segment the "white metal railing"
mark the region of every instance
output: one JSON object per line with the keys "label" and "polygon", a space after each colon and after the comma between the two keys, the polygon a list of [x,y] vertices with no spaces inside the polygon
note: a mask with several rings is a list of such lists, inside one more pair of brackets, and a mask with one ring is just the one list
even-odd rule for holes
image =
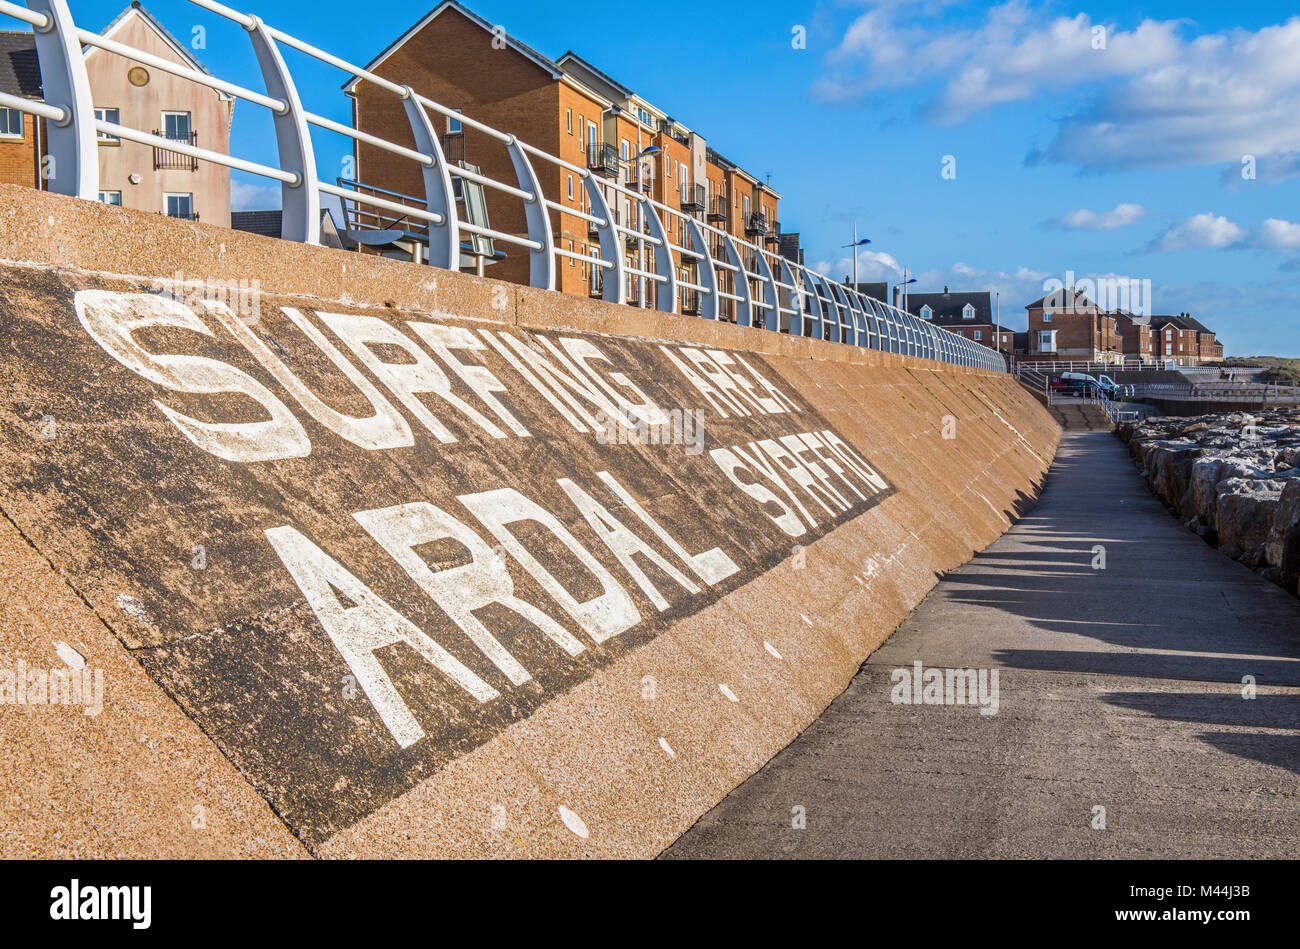
{"label": "white metal railing", "polygon": [[[96,136],[101,132],[281,183],[282,238],[320,244],[321,195],[411,218],[427,237],[426,264],[458,271],[463,236],[490,238],[528,253],[530,285],[555,290],[559,259],[580,260],[601,271],[600,294],[608,302],[628,304],[632,287],[638,301],[675,314],[688,295],[700,318],[735,320],[738,324],[999,372],[1008,370],[1004,354],[942,329],[766,249],[707,223],[704,210],[692,216],[648,197],[638,181],[623,183],[562,159],[264,23],[260,18],[209,0],[188,1],[238,26],[248,35],[261,71],[263,91],[148,54],[75,25],[66,0],[27,0],[27,7],[0,0],[0,13],[32,26],[43,80],[44,102],[0,93],[0,105],[47,119],[48,154],[57,173],[47,179],[49,190],[97,201],[100,190]],[[270,111],[279,160],[276,167],[96,119],[81,48],[85,44],[178,76]],[[392,94],[402,105],[413,132],[414,150],[306,110],[282,53],[284,47]],[[312,137],[314,127],[416,162],[422,173],[425,194],[411,203],[380,196],[377,183],[327,183],[318,177]],[[460,122],[505,148],[515,172],[515,182],[502,182],[447,161],[431,115]],[[523,203],[527,237],[464,220],[457,206],[453,177],[484,187]],[[535,160],[555,166],[581,180],[587,200],[585,212],[547,197],[534,168]],[[586,220],[599,243],[599,258],[558,247],[552,214]],[[609,196],[628,200],[635,226],[619,223]],[[633,263],[626,254],[629,241],[635,251]],[[685,235],[677,244],[668,235]]]}

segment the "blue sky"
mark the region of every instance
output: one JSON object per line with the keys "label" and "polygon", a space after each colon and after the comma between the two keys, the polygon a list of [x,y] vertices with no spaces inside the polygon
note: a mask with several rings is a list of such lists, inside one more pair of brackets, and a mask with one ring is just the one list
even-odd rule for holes
{"label": "blue sky", "polygon": [[[1004,323],[1023,328],[1025,304],[1042,295],[1044,282],[1074,274],[1150,281],[1153,313],[1190,312],[1218,331],[1230,355],[1300,355],[1300,18],[1285,3],[1011,3],[992,5],[952,2],[658,2],[638,7],[590,7],[547,0],[475,0],[468,6],[551,57],[573,49],[699,132],[716,148],[780,190],[782,229],[800,231],[808,262],[836,277],[847,275],[853,222],[873,242],[859,258],[859,279],[897,280],[902,266],[919,277],[912,290],[999,290]],[[233,6],[361,65],[435,4],[428,0],[368,6],[325,0],[310,4],[246,0]],[[160,0],[146,5],[183,41],[207,27],[196,55],[216,74],[260,88],[254,60],[242,30],[182,0]],[[340,72],[288,54],[308,109],[348,122]],[[236,154],[275,163],[270,120],[258,106],[238,104],[232,145]],[[100,29],[121,9],[121,2],[71,0],[78,23]],[[343,141],[324,134],[316,142],[321,175],[332,180],[347,149]],[[250,208],[274,205],[275,191],[257,191],[256,179],[237,175],[237,201]],[[1242,177],[1245,156],[1253,156],[1254,177]]]}

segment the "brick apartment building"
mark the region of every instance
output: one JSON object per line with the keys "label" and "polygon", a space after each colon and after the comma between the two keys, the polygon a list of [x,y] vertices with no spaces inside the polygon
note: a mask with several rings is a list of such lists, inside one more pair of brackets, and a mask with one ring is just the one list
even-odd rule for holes
{"label": "brick apartment building", "polygon": [[1198,365],[1202,363],[1223,360],[1223,347],[1215,337],[1215,333],[1185,312],[1174,315],[1151,316],[1150,320],[1156,356],[1163,361],[1172,361],[1180,365]]}
{"label": "brick apartment building", "polygon": [[1123,342],[1116,316],[1103,311],[1084,294],[1073,288],[1062,288],[1025,306],[1028,312],[1028,357],[1036,359],[1117,363],[1123,360]]}
{"label": "brick apartment building", "polygon": [[[44,152],[44,121],[18,110],[0,107],[0,182],[41,188],[39,158]],[[23,98],[42,99],[40,70],[32,34],[28,32],[0,31],[0,91]]]}
{"label": "brick apartment building", "polygon": [[1125,362],[1135,362],[1147,364],[1156,362],[1155,338],[1153,333],[1150,316],[1136,315],[1124,310],[1117,310],[1113,313],[1121,339],[1121,350]]}
{"label": "brick apartment building", "polygon": [[[234,97],[89,45],[82,49],[97,118],[221,152],[228,152]],[[168,150],[126,141],[103,133],[98,136],[99,198],[102,202],[230,226],[230,176],[227,167],[198,161]],[[45,123],[17,110],[0,109],[0,181],[43,187],[37,170],[45,152]],[[137,2],[126,7],[100,34],[163,59],[206,72],[205,66],[151,14]],[[30,98],[41,98],[41,76],[34,42],[31,33],[0,32],[0,90]]]}
{"label": "brick apartment building", "polygon": [[1188,314],[1145,316],[1121,310],[1104,312],[1083,294],[1067,287],[1028,305],[1029,317],[1028,356],[1032,358],[1110,363],[1142,363],[1173,362],[1187,367],[1223,359],[1223,347],[1213,332]]}
{"label": "brick apartment building", "polygon": [[[554,61],[494,26],[455,0],[439,4],[377,56],[366,68],[446,106],[595,173],[603,182],[615,182],[735,235],[779,249],[778,192],[710,148],[703,137],[570,50]],[[494,180],[515,183],[514,168],[503,145],[459,121],[431,115],[449,162],[464,161]],[[352,100],[355,128],[413,148],[414,141],[405,111],[397,96],[356,79],[343,87]],[[410,197],[423,194],[422,174],[415,162],[360,142],[355,147],[356,181]],[[546,197],[568,208],[590,213],[586,191],[579,176],[549,162],[532,160]],[[594,227],[581,217],[558,211],[551,216],[555,246],[583,257],[599,256],[599,246]],[[526,237],[523,203],[489,188],[485,194],[491,228]],[[598,293],[600,271],[583,261],[560,257],[556,287],[566,293],[584,295]],[[509,247],[498,247],[507,254],[489,273],[521,284],[528,281],[527,255]],[[634,228],[642,225],[637,203],[606,185],[602,190],[619,224]],[[629,275],[629,300],[652,303],[653,282]],[[671,242],[689,247],[689,238],[679,220],[666,224]],[[694,292],[682,289],[682,310],[695,308]],[[680,277],[696,282],[687,266],[674,254]],[[636,242],[625,241],[628,263],[636,266]],[[641,269],[650,270],[646,245]]]}

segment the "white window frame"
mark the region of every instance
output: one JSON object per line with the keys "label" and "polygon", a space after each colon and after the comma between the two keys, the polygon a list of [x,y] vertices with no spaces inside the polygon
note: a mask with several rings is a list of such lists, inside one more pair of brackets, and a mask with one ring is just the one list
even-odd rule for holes
{"label": "white window frame", "polygon": [[22,141],[25,137],[25,119],[26,113],[19,109],[12,109],[5,107],[0,107],[7,113],[15,113],[18,117],[20,131],[16,134],[11,132],[7,132],[0,134],[0,139],[8,141]]}
{"label": "white window frame", "polygon": [[[193,137],[194,131],[193,113],[186,110],[162,110],[161,115],[160,128],[162,132],[162,136],[170,140],[187,142]],[[167,133],[167,120],[169,116],[173,117],[182,116],[186,117],[186,122],[189,133],[189,137],[185,139],[176,138],[171,140]]]}
{"label": "white window frame", "polygon": [[973,332],[973,339],[977,341],[982,341],[982,330],[976,328]]}
{"label": "white window frame", "polygon": [[566,130],[570,136],[573,132],[572,112],[571,108],[566,108]]}
{"label": "white window frame", "polygon": [[920,313],[922,318],[926,320],[932,320],[933,312],[931,305],[925,304],[921,309]]}
{"label": "white window frame", "polygon": [[[1056,344],[1055,342],[1056,330],[1040,330],[1038,333],[1038,352],[1056,352]],[[1044,337],[1047,337],[1047,345],[1044,345]]]}
{"label": "white window frame", "polygon": [[1044,311],[1042,318],[1043,323],[1048,323],[1052,322],[1052,313]]}
{"label": "white window frame", "polygon": [[975,309],[972,304],[966,303],[962,309],[962,318],[965,320],[972,320],[976,317]]}
{"label": "white window frame", "polygon": [[[122,206],[122,192],[119,190],[100,190],[98,199],[100,203],[116,206]],[[118,199],[114,202],[106,199],[111,195],[116,195]]]}
{"label": "white window frame", "polygon": [[[96,120],[111,122],[115,124],[121,124],[120,117],[120,107],[97,107],[94,111]],[[98,144],[120,144],[120,138],[105,132],[97,131],[96,136]]]}
{"label": "white window frame", "polygon": [[[463,124],[461,120],[450,116],[447,118],[448,124],[448,134],[457,134],[463,132]],[[460,115],[464,112],[460,107],[452,110]]]}
{"label": "white window frame", "polygon": [[[195,201],[193,192],[164,192],[162,196],[162,210],[164,215],[181,219],[193,220],[195,212]],[[188,218],[182,218],[178,215],[171,215],[169,209],[169,198],[188,198],[190,214]]]}
{"label": "white window frame", "polygon": [[567,175],[567,195],[569,200],[573,200],[574,196],[574,181],[573,176],[571,173]]}

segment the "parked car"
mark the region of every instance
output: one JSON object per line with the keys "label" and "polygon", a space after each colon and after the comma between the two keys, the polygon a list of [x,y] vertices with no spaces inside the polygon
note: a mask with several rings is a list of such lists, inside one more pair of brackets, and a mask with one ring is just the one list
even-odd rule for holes
{"label": "parked car", "polygon": [[1061,374],[1060,379],[1068,391],[1083,394],[1101,393],[1109,398],[1116,398],[1122,390],[1110,377],[1103,374],[1099,377],[1077,372],[1066,372]]}

